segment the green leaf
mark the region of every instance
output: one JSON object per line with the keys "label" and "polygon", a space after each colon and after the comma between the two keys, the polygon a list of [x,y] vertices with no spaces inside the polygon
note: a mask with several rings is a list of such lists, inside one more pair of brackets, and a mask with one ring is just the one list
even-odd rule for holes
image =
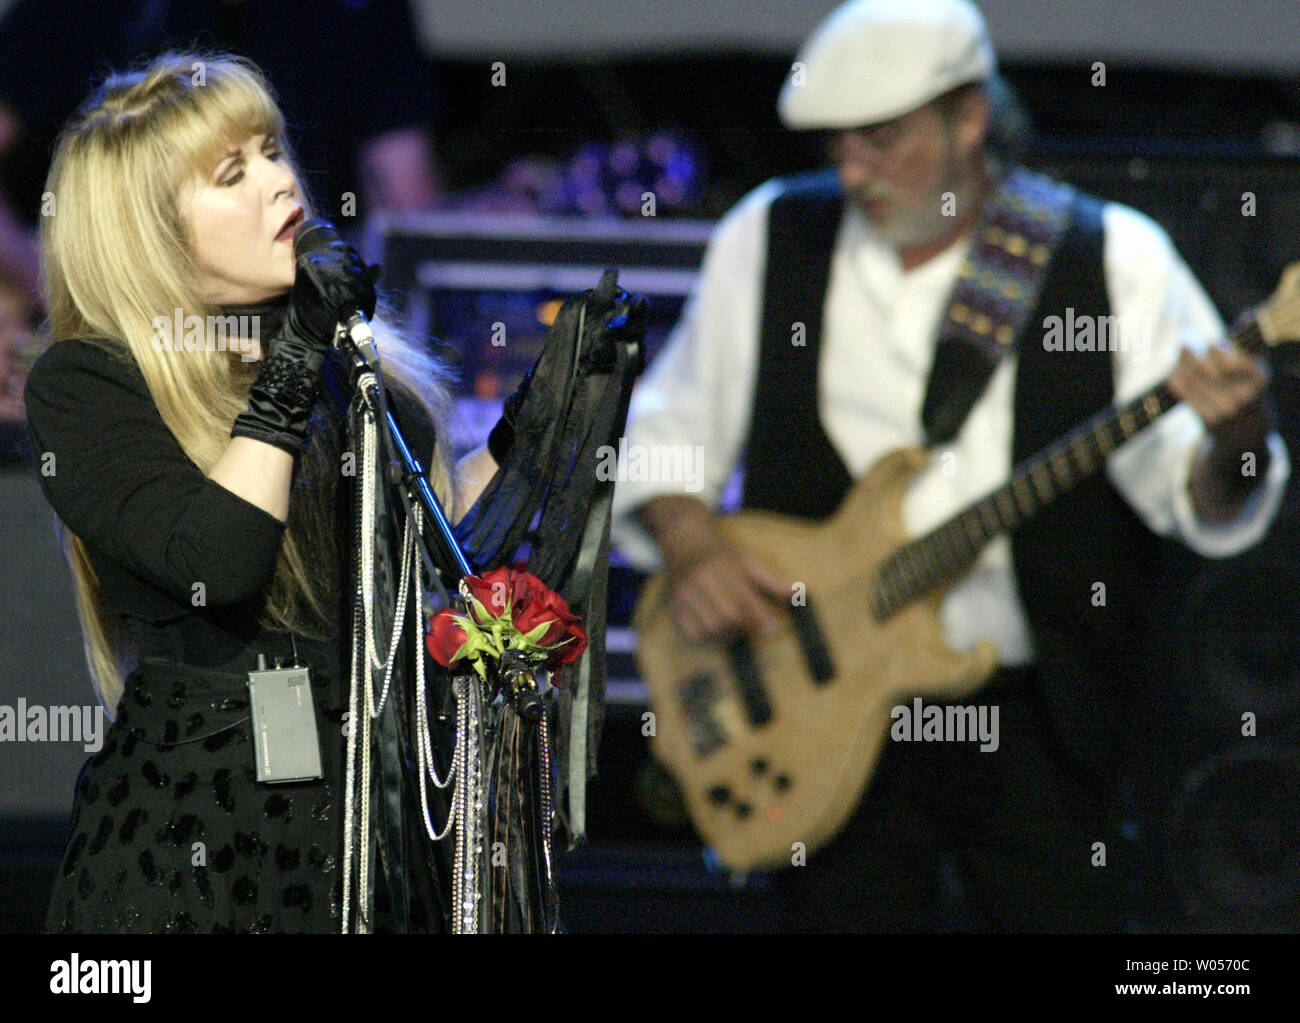
{"label": "green leaf", "polygon": [[490,614],[486,608],[478,599],[470,594],[467,599],[469,604],[473,611],[476,622],[482,625],[482,627],[487,627],[487,623],[494,621],[494,616]]}
{"label": "green leaf", "polygon": [[521,633],[522,637],[526,640],[530,648],[542,649],[540,642],[541,637],[547,632],[554,623],[554,620],[548,622],[544,622],[535,627],[527,633]]}
{"label": "green leaf", "polygon": [[451,619],[465,631],[467,637],[472,637],[480,633],[480,627],[470,617],[463,615],[452,615]]}

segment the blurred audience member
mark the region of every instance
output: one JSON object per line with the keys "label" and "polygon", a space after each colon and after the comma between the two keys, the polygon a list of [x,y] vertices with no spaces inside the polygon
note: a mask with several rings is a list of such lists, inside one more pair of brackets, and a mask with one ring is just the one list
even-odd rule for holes
{"label": "blurred audience member", "polygon": [[26,417],[23,395],[28,370],[36,355],[32,320],[35,304],[22,288],[0,276],[0,465],[18,465],[26,462]]}
{"label": "blurred audience member", "polygon": [[21,422],[25,418],[22,395],[28,367],[32,357],[31,346],[33,342],[32,317],[33,305],[21,288],[0,278],[0,420]]}

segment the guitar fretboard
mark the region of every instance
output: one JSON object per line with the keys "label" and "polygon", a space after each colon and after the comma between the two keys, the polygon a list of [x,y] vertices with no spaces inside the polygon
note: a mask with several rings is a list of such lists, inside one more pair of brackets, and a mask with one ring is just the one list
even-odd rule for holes
{"label": "guitar fretboard", "polygon": [[[1102,468],[1110,453],[1136,435],[1179,402],[1164,382],[1121,407],[1104,410],[1014,469],[1009,482],[922,537],[903,546],[883,562],[873,583],[872,604],[876,619],[882,621],[940,585],[963,574],[993,537],[1012,531]],[[1252,319],[1231,330],[1229,338],[1245,351],[1254,355],[1267,347],[1257,325]]]}

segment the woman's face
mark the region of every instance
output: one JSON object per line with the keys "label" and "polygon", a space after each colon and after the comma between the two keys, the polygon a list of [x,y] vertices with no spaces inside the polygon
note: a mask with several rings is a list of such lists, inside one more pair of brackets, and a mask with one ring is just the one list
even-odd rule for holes
{"label": "woman's face", "polygon": [[182,189],[179,198],[181,212],[189,226],[192,249],[205,299],[215,305],[256,303],[284,294],[293,285],[296,267],[293,248],[294,231],[305,217],[298,183],[273,136],[256,135],[229,149],[208,172],[199,174]]}

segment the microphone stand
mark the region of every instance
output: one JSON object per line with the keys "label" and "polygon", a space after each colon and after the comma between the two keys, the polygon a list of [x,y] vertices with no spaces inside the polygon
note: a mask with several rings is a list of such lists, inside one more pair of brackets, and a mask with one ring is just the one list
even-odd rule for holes
{"label": "microphone stand", "polygon": [[[428,838],[437,843],[454,832],[449,907],[453,933],[486,932],[496,930],[559,931],[558,896],[551,852],[555,810],[551,789],[553,768],[548,720],[537,676],[543,660],[505,650],[491,670],[481,664],[452,678],[444,707],[455,712],[452,762],[439,769],[434,765],[432,736],[423,717],[414,725],[418,762],[416,775]],[[462,613],[470,598],[464,580],[473,570],[387,403],[379,357],[368,329],[358,316],[340,329],[336,343],[353,366],[353,386],[367,413],[376,415],[377,423],[364,422],[363,475],[370,480],[384,462],[384,481],[399,497],[407,513],[401,573],[411,572],[413,503],[434,526],[428,537],[418,534],[434,583],[455,579],[457,596],[443,599]],[[608,402],[599,409],[604,429],[625,415],[631,377],[640,370],[639,348],[645,300],[630,300],[617,286],[616,271],[607,270],[593,294],[601,298],[603,311],[620,313],[600,329],[632,329],[634,344],[623,350],[633,361],[614,353],[622,381],[617,408]],[[582,362],[588,298],[572,311],[562,351],[571,362],[566,373],[570,402]],[[426,772],[437,789],[448,790],[454,766],[456,778],[447,796],[452,803],[441,835],[435,833],[425,789]],[[492,563],[522,528],[518,518],[524,509],[508,504],[514,519],[496,548],[480,555]],[[583,542],[588,573],[605,541],[591,545],[589,513]],[[418,653],[415,710],[424,714],[423,652]],[[503,874],[488,855],[504,842],[512,858]],[[370,648],[370,604],[362,612],[369,663],[379,667]],[[608,515],[607,492],[594,505]],[[408,577],[403,573],[399,601],[408,594]],[[500,495],[493,481],[485,492],[491,500]],[[380,451],[373,428],[384,438]],[[372,512],[364,510],[362,530]],[[384,676],[385,694],[392,675]]]}
{"label": "microphone stand", "polygon": [[[403,726],[393,720],[393,702],[385,702],[378,733],[390,757],[396,750],[399,761],[415,757],[424,815],[431,812],[424,793],[425,760],[419,750],[427,741],[431,757],[443,759],[441,770],[450,781],[451,763],[461,763],[455,788],[446,793],[447,831],[453,845],[440,847],[440,879],[434,886],[453,933],[487,933],[492,927],[487,835],[489,815],[484,812],[485,761],[494,738],[488,706],[494,694],[482,690],[473,671],[458,675],[436,701],[442,708],[436,715],[441,725],[452,728],[451,750],[437,746],[418,706],[406,712],[415,718]],[[464,613],[466,602],[459,584],[474,571],[455,537],[448,518],[388,404],[381,365],[372,343],[358,343],[350,333],[342,330],[337,345],[350,361],[352,390],[375,411],[380,442],[379,455],[384,485],[401,500],[409,523],[415,503],[432,529],[412,530],[433,581],[442,592],[444,605]],[[385,770],[381,789],[389,806],[401,803],[400,782]],[[406,855],[390,847],[389,871],[403,872]],[[536,681],[530,669],[521,692],[536,692]],[[417,687],[407,698],[421,705],[424,699]],[[405,726],[418,732],[404,740],[399,734]],[[396,917],[399,930],[405,930],[405,910]],[[389,838],[390,846],[403,841],[395,832]],[[404,881],[394,895],[395,905],[405,887]]]}
{"label": "microphone stand", "polygon": [[456,592],[460,580],[474,572],[455,537],[451,524],[425,476],[425,469],[412,451],[388,404],[381,369],[360,352],[350,336],[344,333],[341,347],[352,365],[354,390],[363,390],[367,373],[374,376],[376,402],[378,406],[378,427],[387,454],[385,480],[395,490],[409,513],[412,499],[420,506],[427,521],[433,525],[432,531],[419,536],[427,562],[442,582],[453,582],[452,592]]}
{"label": "microphone stand", "polygon": [[[386,467],[385,481],[396,489],[407,512],[411,512],[410,498],[412,494],[434,527],[431,546],[421,538],[425,556],[436,577],[440,571],[458,582],[471,573],[471,567],[456,541],[448,521],[424,476],[422,466],[412,454],[394,418],[388,410],[379,355],[365,315],[354,310],[347,320],[337,326],[334,345],[347,355],[353,368],[352,381],[354,390],[364,398],[366,374],[374,375],[377,410],[377,427],[381,436]],[[321,217],[303,221],[294,234],[294,258],[300,261],[312,253],[342,242],[335,224]]]}

